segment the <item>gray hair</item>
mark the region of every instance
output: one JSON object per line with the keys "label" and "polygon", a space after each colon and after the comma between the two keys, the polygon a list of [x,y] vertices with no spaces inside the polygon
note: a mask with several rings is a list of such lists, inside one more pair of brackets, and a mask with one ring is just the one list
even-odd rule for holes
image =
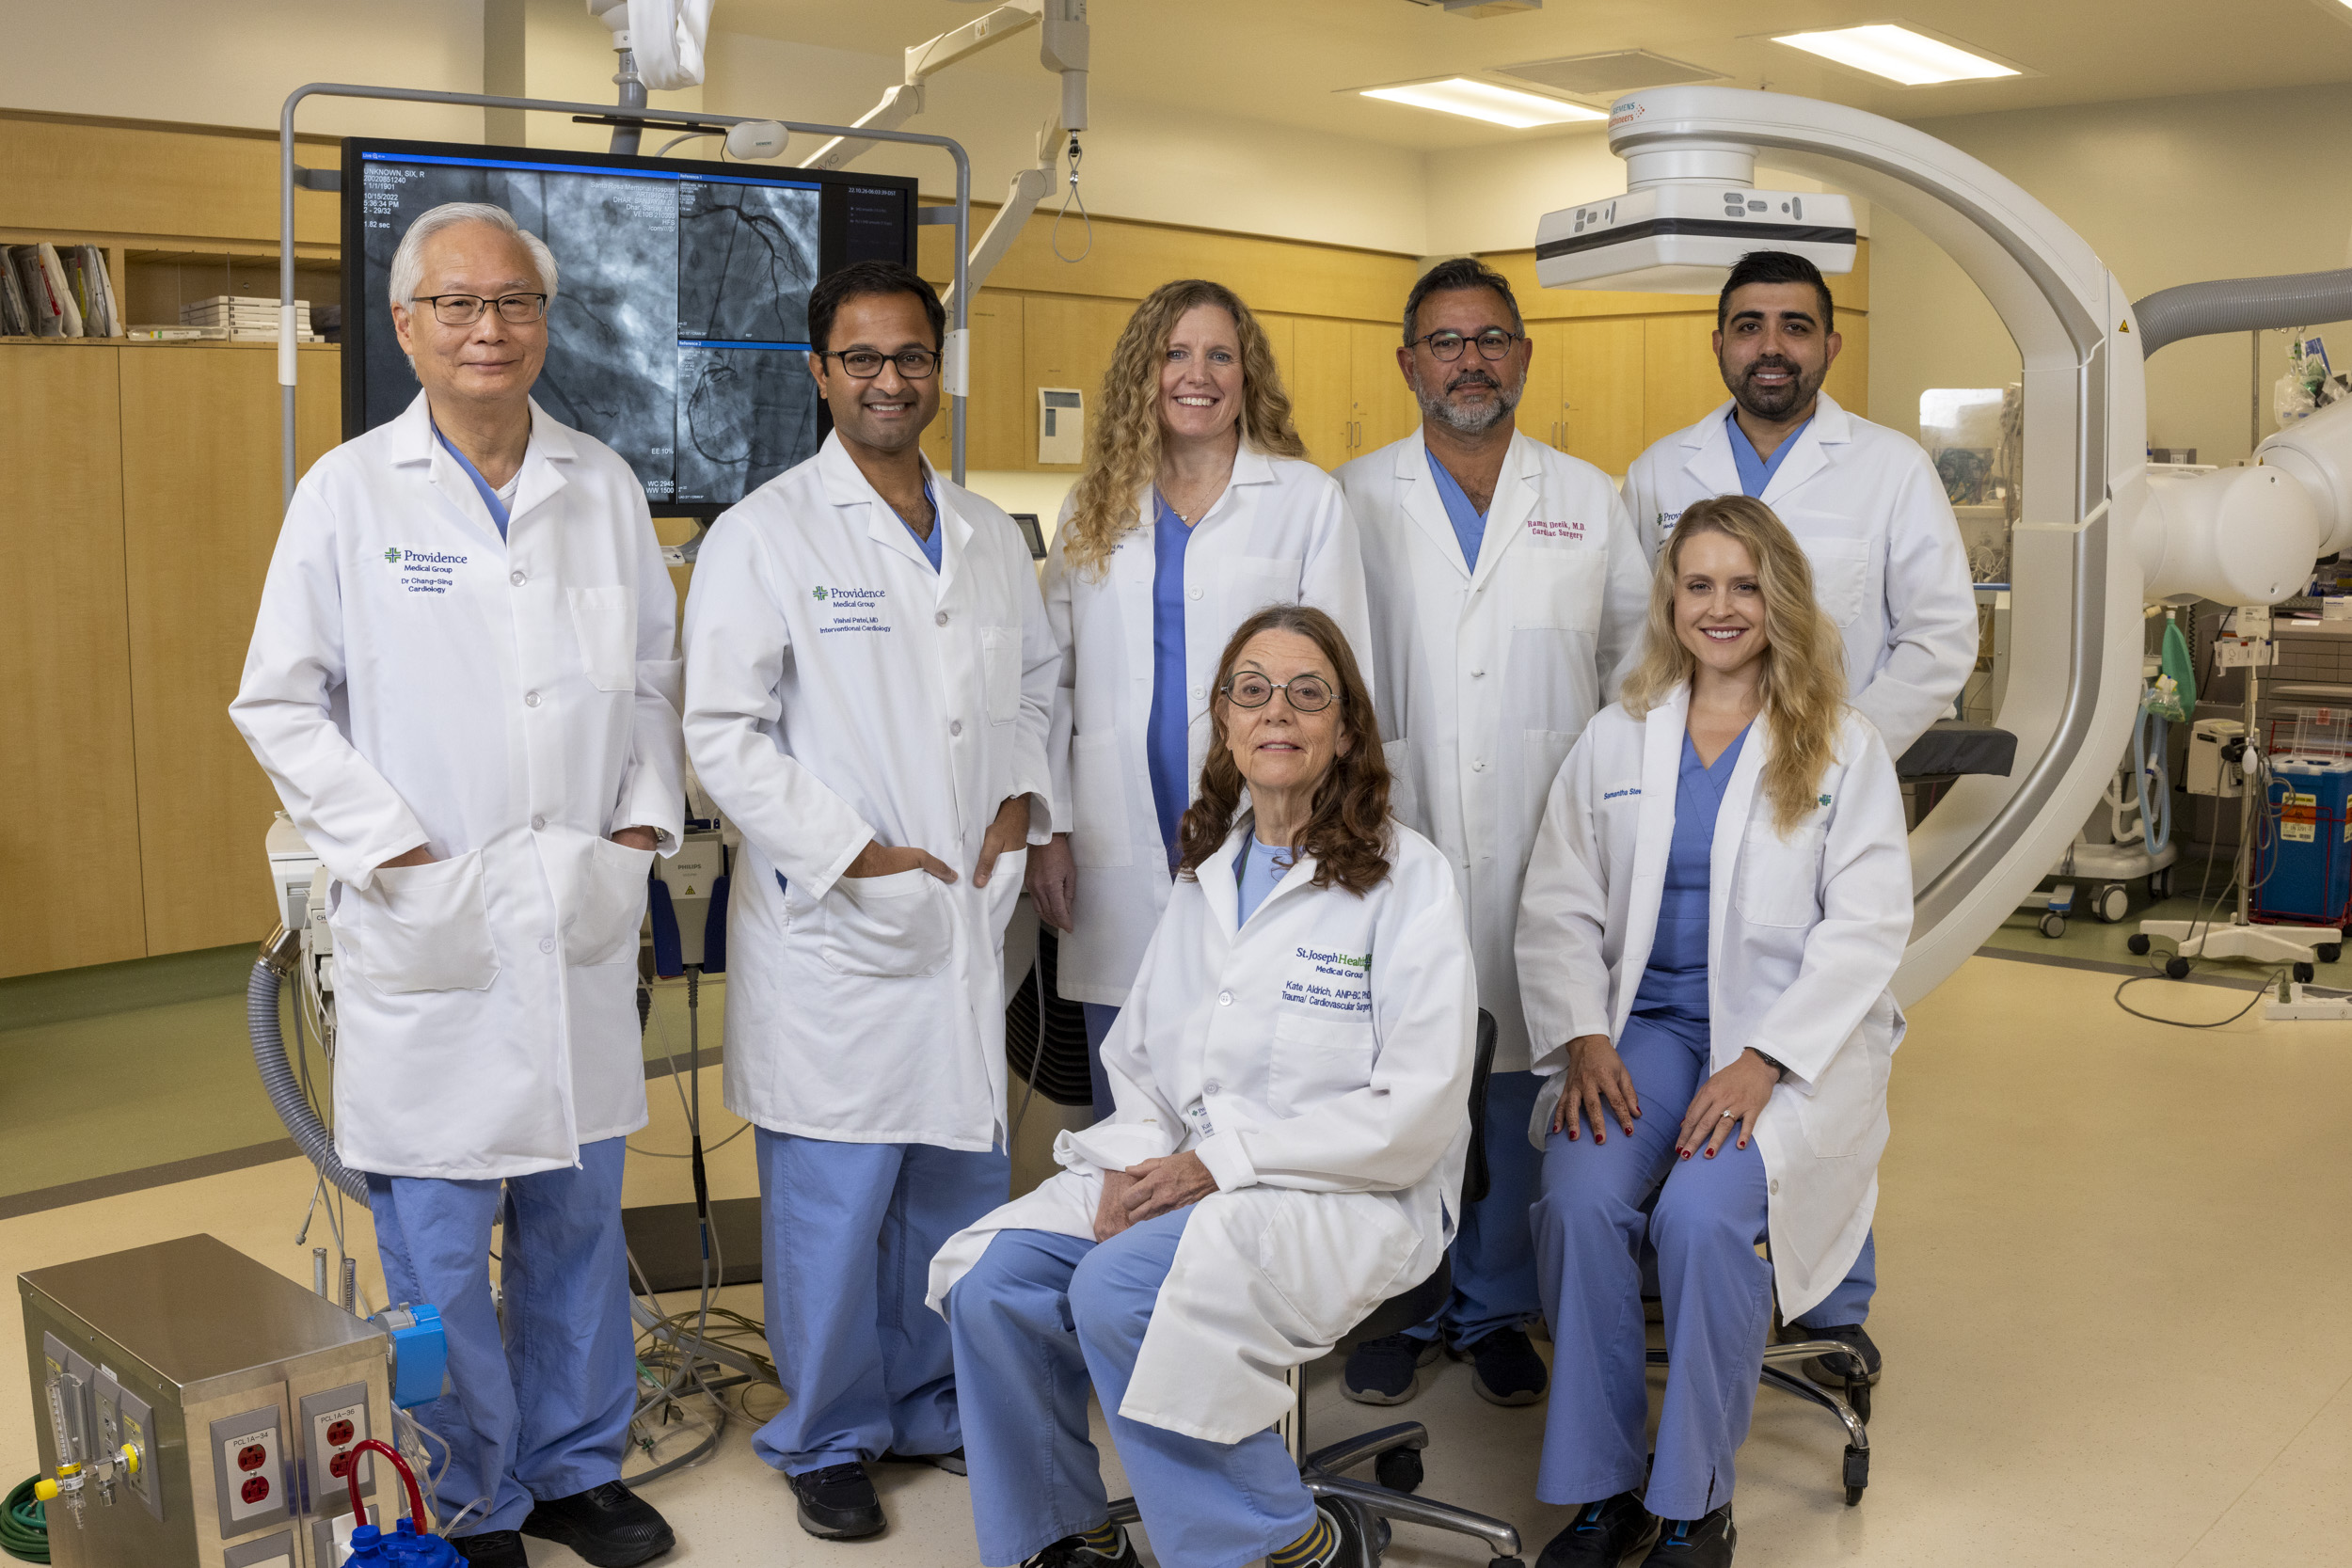
{"label": "gray hair", "polygon": [[389,302],[396,307],[407,305],[422,282],[424,245],[437,233],[468,223],[484,223],[517,239],[532,261],[543,290],[551,303],[557,289],[558,265],[545,242],[538,235],[521,228],[507,210],[490,203],[453,202],[435,207],[416,218],[405,233],[393,256],[389,271]]}
{"label": "gray hair", "polygon": [[1501,298],[1509,313],[1514,334],[1524,334],[1524,323],[1509,282],[1503,276],[1474,258],[1464,256],[1442,261],[1422,275],[1409,292],[1402,320],[1404,341],[1408,348],[1415,341],[1418,311],[1424,300],[1433,293],[1475,290],[1490,290]]}

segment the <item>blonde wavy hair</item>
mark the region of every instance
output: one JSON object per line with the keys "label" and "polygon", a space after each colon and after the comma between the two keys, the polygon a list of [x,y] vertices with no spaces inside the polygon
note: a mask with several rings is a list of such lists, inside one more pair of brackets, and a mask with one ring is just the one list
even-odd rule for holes
{"label": "blonde wavy hair", "polygon": [[1122,533],[1140,523],[1136,498],[1155,478],[1162,450],[1158,410],[1160,375],[1170,339],[1182,316],[1195,308],[1211,305],[1226,311],[1235,324],[1242,356],[1243,393],[1240,436],[1243,442],[1267,455],[1298,458],[1306,455],[1268,340],[1248,308],[1227,287],[1205,279],[1184,279],[1162,285],[1138,305],[1119,338],[1087,431],[1084,467],[1073,488],[1072,511],[1058,532],[1065,562],[1073,569],[1101,570]]}
{"label": "blonde wavy hair", "polygon": [[1624,707],[1638,719],[1663,703],[1677,686],[1692,681],[1697,661],[1677,635],[1675,617],[1681,549],[1688,541],[1705,533],[1720,533],[1743,545],[1755,562],[1765,610],[1766,644],[1761,689],[1771,750],[1765,761],[1762,786],[1773,807],[1775,830],[1784,837],[1817,806],[1820,779],[1835,758],[1835,743],[1848,703],[1843,637],[1817,602],[1808,558],[1788,527],[1762,501],[1743,496],[1721,496],[1697,502],[1683,512],[1662,552],[1654,575],[1642,657],[1619,694]]}

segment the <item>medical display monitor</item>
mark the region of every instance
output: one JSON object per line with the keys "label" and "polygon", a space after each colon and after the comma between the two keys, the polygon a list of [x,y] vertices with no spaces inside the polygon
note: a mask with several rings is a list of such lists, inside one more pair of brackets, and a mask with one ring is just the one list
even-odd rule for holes
{"label": "medical display monitor", "polygon": [[547,360],[532,395],[549,415],[607,443],[630,463],[657,514],[710,516],[814,453],[831,424],[806,369],[808,293],[818,277],[861,259],[914,263],[916,189],[913,179],[705,161],[357,138],[343,142],[343,421],[346,439],[398,417],[420,388],[394,334],[388,295],[392,257],[411,221],[446,201],[501,205],[547,243],[558,264],[558,292],[548,309]]}

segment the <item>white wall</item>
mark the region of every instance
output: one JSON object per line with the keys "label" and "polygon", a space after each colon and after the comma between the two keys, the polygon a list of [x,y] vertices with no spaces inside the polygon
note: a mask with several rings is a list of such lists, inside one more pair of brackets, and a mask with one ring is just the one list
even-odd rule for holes
{"label": "white wall", "polygon": [[[1918,128],[1979,157],[2026,189],[2087,239],[2135,298],[2177,284],[2214,278],[2318,270],[2346,265],[2352,207],[2352,86],[2171,98],[1918,121]],[[1981,295],[1916,230],[1881,214],[1873,247],[1872,418],[1905,431],[1915,429],[1918,390],[1930,387],[1998,385],[2016,376],[2017,356]],[[2249,337],[2188,340],[2163,351],[2149,364],[2149,437],[2155,445],[2197,447],[2202,461],[2233,462],[2250,451],[2249,405],[2257,388]],[[2269,431],[2269,386],[2284,369],[2283,335],[2266,335],[2259,380],[2262,431]],[[2331,332],[2337,359],[2352,364],[2352,329],[2338,325]]]}

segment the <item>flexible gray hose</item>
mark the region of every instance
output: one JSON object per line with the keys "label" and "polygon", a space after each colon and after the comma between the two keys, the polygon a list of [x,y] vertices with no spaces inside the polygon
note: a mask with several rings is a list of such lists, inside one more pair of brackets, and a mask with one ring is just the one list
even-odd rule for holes
{"label": "flexible gray hose", "polygon": [[2135,303],[2132,309],[2140,327],[2143,359],[2172,342],[2198,336],[2283,327],[2352,319],[2352,268],[2294,275],[2204,281],[2159,291]]}
{"label": "flexible gray hose", "polygon": [[369,1195],[364,1176],[344,1166],[337,1155],[331,1136],[303,1095],[286,1053],[279,1022],[279,988],[292,962],[282,931],[265,945],[249,977],[247,990],[248,1026],[256,1066],[268,1097],[293,1139],[328,1181],[352,1198],[365,1203]]}

